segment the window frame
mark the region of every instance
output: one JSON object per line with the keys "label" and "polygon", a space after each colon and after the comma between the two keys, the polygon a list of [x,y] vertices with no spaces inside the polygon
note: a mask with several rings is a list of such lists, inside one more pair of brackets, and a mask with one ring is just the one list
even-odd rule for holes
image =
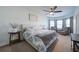
{"label": "window frame", "polygon": [[[63,20],[57,20],[56,23],[56,27],[57,29],[61,29],[62,31],[63,28]],[[58,28],[57,25],[58,27],[57,21],[62,21],[62,27],[61,25],[62,28]]]}
{"label": "window frame", "polygon": [[69,23],[70,23],[70,19],[68,18],[67,18],[65,23],[65,27],[71,27],[69,26],[71,25],[66,23],[68,23],[67,21],[69,20]]}
{"label": "window frame", "polygon": [[[50,20],[49,22],[50,26],[50,28],[53,27],[55,27],[55,21],[54,20]],[[53,26],[51,26],[51,21],[53,21]]]}

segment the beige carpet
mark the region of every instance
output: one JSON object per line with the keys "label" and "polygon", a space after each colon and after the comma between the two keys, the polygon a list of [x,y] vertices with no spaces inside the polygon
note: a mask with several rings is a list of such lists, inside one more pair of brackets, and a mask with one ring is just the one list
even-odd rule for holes
{"label": "beige carpet", "polygon": [[[22,42],[14,44],[10,46],[8,46],[0,47],[0,52],[35,52],[36,50],[32,48],[29,44],[24,41],[22,41]],[[51,51],[56,52],[72,52],[71,45],[70,37],[68,36],[58,35],[58,41],[55,46]]]}

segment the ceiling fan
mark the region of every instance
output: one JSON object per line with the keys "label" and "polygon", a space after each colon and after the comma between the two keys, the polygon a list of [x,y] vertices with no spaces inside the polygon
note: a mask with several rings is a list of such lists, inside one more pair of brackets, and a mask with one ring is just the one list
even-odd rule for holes
{"label": "ceiling fan", "polygon": [[52,14],[62,12],[61,10],[57,11],[56,12],[57,6],[52,7],[54,8],[50,8],[50,10],[44,10],[42,11],[49,12],[49,14]]}

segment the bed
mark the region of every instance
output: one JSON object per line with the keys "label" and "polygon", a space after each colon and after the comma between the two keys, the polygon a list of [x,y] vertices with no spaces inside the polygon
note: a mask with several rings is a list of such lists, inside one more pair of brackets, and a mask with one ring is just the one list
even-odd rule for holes
{"label": "bed", "polygon": [[57,35],[56,31],[52,30],[48,30],[44,29],[46,30],[42,29],[41,30],[37,29],[39,30],[26,30],[23,34],[23,36],[25,40],[26,41],[34,48],[38,51],[41,52],[46,52],[48,47],[57,39]]}

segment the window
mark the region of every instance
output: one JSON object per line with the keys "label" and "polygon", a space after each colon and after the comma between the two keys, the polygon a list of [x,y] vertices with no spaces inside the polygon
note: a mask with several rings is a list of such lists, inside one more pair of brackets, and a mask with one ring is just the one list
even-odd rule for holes
{"label": "window", "polygon": [[53,20],[51,21],[50,22],[50,28],[55,26],[54,20]]}
{"label": "window", "polygon": [[71,27],[73,25],[70,25],[74,23],[72,23],[70,18],[66,18],[68,19],[57,19],[53,20],[53,19],[48,21],[50,22],[48,24],[50,29],[62,30],[66,27]]}
{"label": "window", "polygon": [[70,27],[70,19],[67,19],[66,22],[66,27]]}
{"label": "window", "polygon": [[57,20],[57,29],[62,29],[63,21],[61,20]]}

